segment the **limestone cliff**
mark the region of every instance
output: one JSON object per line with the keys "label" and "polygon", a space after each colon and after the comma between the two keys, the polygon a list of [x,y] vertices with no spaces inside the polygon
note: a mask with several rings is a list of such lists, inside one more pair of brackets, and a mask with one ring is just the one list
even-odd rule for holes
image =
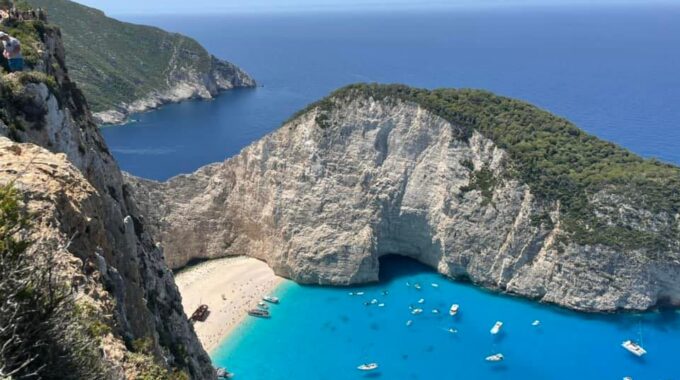
{"label": "limestone cliff", "polygon": [[158,369],[183,372],[196,380],[215,378],[211,361],[199,342],[183,311],[180,295],[174,283],[173,275],[164,262],[160,251],[148,233],[135,204],[130,198],[120,170],[98,131],[83,95],[70,80],[66,71],[64,51],[60,30],[40,20],[12,21],[2,28],[22,28],[29,67],[23,73],[2,74],[0,78],[0,134],[9,138],[0,138],[0,182],[14,184],[34,219],[33,227],[29,232],[32,237],[34,255],[54,254],[60,264],[57,274],[72,291],[77,302],[88,304],[95,315],[101,317],[97,322],[102,335],[96,338],[101,346],[102,358],[112,369],[111,378],[138,378]]}
{"label": "limestone cliff", "polygon": [[[532,177],[520,175],[529,172],[509,143],[504,150],[484,132],[480,109],[468,115],[463,108],[451,111],[449,120],[424,103],[401,95],[411,90],[384,88],[388,95],[380,96],[370,88],[348,88],[312,106],[275,131],[223,163],[206,166],[193,174],[179,176],[162,183],[128,177],[132,194],[147,217],[147,226],[163,245],[167,264],[176,269],[192,259],[244,254],[266,261],[278,274],[303,283],[343,285],[379,280],[379,257],[394,253],[412,257],[451,277],[470,280],[485,287],[582,310],[603,311],[650,308],[660,304],[680,304],[680,251],[678,235],[679,216],[675,208],[654,210],[611,187],[585,193],[586,210],[594,210],[592,218],[606,226],[644,235],[663,236],[661,248],[631,244],[626,246],[596,241],[597,231],[579,231],[586,216],[574,221],[576,198],[562,194],[554,197]],[[486,94],[478,99],[473,91],[470,104],[477,105],[488,97],[489,105],[502,105],[506,100]],[[546,113],[517,103],[524,110],[517,123],[528,123],[527,115],[535,114],[544,117]],[[421,91],[432,103],[446,95]],[[567,138],[583,132],[565,128]],[[549,116],[548,122],[557,125],[565,121]],[[452,91],[451,96],[456,99],[467,93]],[[498,114],[498,120],[510,119],[508,114]],[[633,162],[626,152],[621,162]],[[676,177],[678,168],[668,168]]]}

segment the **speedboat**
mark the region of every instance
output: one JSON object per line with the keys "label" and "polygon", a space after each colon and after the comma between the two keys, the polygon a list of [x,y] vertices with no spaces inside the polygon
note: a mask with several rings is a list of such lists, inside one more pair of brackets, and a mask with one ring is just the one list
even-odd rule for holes
{"label": "speedboat", "polygon": [[380,303],[379,302],[378,307],[383,307],[386,305],[384,303]]}
{"label": "speedboat", "polygon": [[455,316],[458,312],[459,308],[459,305],[457,304],[452,304],[452,306],[450,308],[449,313],[451,316]]}
{"label": "speedboat", "polygon": [[369,302],[374,305],[377,304],[378,304],[378,300],[374,298],[375,299],[373,299]]}
{"label": "speedboat", "polygon": [[258,302],[257,306],[262,309],[265,310],[269,309],[268,308],[268,306],[265,302],[261,301],[259,302]]}
{"label": "speedboat", "polygon": [[435,283],[431,283],[431,286],[435,288],[438,288],[439,286],[439,284]]}
{"label": "speedboat", "polygon": [[255,317],[265,318],[269,318],[271,316],[269,312],[267,310],[257,309],[250,309],[249,311],[248,309],[248,314]]}
{"label": "speedboat", "polygon": [[532,326],[538,326],[542,323],[538,320],[534,320],[532,323]]}
{"label": "speedboat", "polygon": [[406,323],[406,326],[410,326],[414,323],[413,322],[412,320],[408,320]]}
{"label": "speedboat", "polygon": [[364,292],[357,292],[356,295],[361,296],[365,294]]}
{"label": "speedboat", "polygon": [[368,364],[363,364],[358,366],[357,369],[361,370],[362,371],[370,371],[374,370],[378,368],[378,364],[376,363],[366,363]]}
{"label": "speedboat", "polygon": [[439,309],[435,309],[437,308],[434,309],[433,308],[431,312],[434,314],[438,314],[440,313]]}
{"label": "speedboat", "polygon": [[503,322],[499,321],[497,321],[492,328],[491,327],[490,333],[494,335],[498,334],[500,330],[503,325]]}
{"label": "speedboat", "polygon": [[420,290],[421,290],[421,285],[418,283],[417,282],[414,286],[415,289]]}
{"label": "speedboat", "polygon": [[622,342],[622,347],[623,347],[630,352],[635,355],[639,357],[641,357],[646,354],[647,354],[647,351],[638,344],[630,340],[629,340]]}
{"label": "speedboat", "polygon": [[420,314],[423,312],[423,309],[419,308],[416,308],[411,311],[411,314],[415,315]]}
{"label": "speedboat", "polygon": [[280,302],[279,298],[273,296],[267,295],[266,295],[262,297],[262,301],[263,300],[270,303],[277,304]]}
{"label": "speedboat", "polygon": [[628,376],[627,376],[622,379],[624,380],[633,380],[633,378]]}
{"label": "speedboat", "polygon": [[499,353],[498,353],[486,357],[485,360],[491,362],[499,362],[504,360],[504,358],[503,354]]}
{"label": "speedboat", "polygon": [[454,334],[458,332],[458,330],[453,328],[449,328],[447,331],[452,334]]}
{"label": "speedboat", "polygon": [[426,300],[422,298],[418,300],[419,305],[420,304],[423,304],[425,301]]}

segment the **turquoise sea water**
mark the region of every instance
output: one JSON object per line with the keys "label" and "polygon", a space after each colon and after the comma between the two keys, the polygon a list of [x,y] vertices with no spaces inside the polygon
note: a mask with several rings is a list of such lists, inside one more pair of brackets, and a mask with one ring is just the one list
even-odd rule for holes
{"label": "turquoise sea water", "polygon": [[[680,315],[674,311],[607,316],[577,313],[512,297],[490,293],[468,284],[453,282],[409,259],[391,256],[381,260],[381,282],[375,285],[347,288],[306,287],[288,281],[276,292],[283,302],[271,307],[272,318],[268,320],[250,318],[225,342],[211,354],[216,365],[226,366],[242,379],[342,380],[375,378],[388,379],[618,379],[631,375],[634,379],[680,379],[677,355],[680,342]],[[619,345],[626,339],[641,340],[649,355],[638,359]],[[366,362],[378,362],[380,369],[370,373],[359,372],[355,367]],[[503,353],[506,359],[500,363],[488,363],[483,358],[497,352]],[[497,319],[505,323],[500,334],[494,337],[489,331]],[[457,317],[451,317],[447,311],[452,303],[461,304]],[[412,315],[409,306],[425,309],[421,315]],[[374,298],[385,307],[364,305]],[[366,292],[361,296],[349,296],[349,292]],[[534,320],[541,320],[539,327],[531,326]],[[422,286],[420,292],[414,288],[416,282]],[[440,314],[432,314],[432,308],[440,309]],[[406,320],[414,320],[410,327],[406,326]],[[417,303],[420,298],[426,299],[422,305]],[[456,329],[458,333],[449,333],[450,328]]]}

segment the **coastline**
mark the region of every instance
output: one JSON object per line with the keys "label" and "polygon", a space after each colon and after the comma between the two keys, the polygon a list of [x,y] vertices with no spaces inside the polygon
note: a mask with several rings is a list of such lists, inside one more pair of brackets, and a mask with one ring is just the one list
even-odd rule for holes
{"label": "coastline", "polygon": [[204,304],[209,306],[210,314],[205,322],[195,322],[194,327],[197,335],[204,348],[209,354],[214,350],[243,322],[247,315],[247,310],[254,307],[263,295],[275,291],[277,287],[283,283],[283,278],[276,276],[266,263],[247,257],[240,256],[207,261],[184,269],[175,274],[175,280],[182,297],[182,302],[185,312],[189,317],[199,305]]}

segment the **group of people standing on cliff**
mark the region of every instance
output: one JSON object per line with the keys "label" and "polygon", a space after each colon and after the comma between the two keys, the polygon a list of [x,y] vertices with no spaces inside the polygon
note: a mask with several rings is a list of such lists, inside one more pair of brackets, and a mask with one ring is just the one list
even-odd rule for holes
{"label": "group of people standing on cliff", "polygon": [[[21,43],[18,39],[5,32],[0,31],[0,41],[2,41],[2,46],[3,50],[2,55],[4,58],[3,66],[11,72],[23,71],[24,67],[24,59],[23,59]],[[44,12],[40,9],[37,11],[33,10],[27,11],[18,10],[14,5],[14,1],[0,0],[0,24],[9,26],[18,21],[33,19],[44,20],[45,18]]]}

